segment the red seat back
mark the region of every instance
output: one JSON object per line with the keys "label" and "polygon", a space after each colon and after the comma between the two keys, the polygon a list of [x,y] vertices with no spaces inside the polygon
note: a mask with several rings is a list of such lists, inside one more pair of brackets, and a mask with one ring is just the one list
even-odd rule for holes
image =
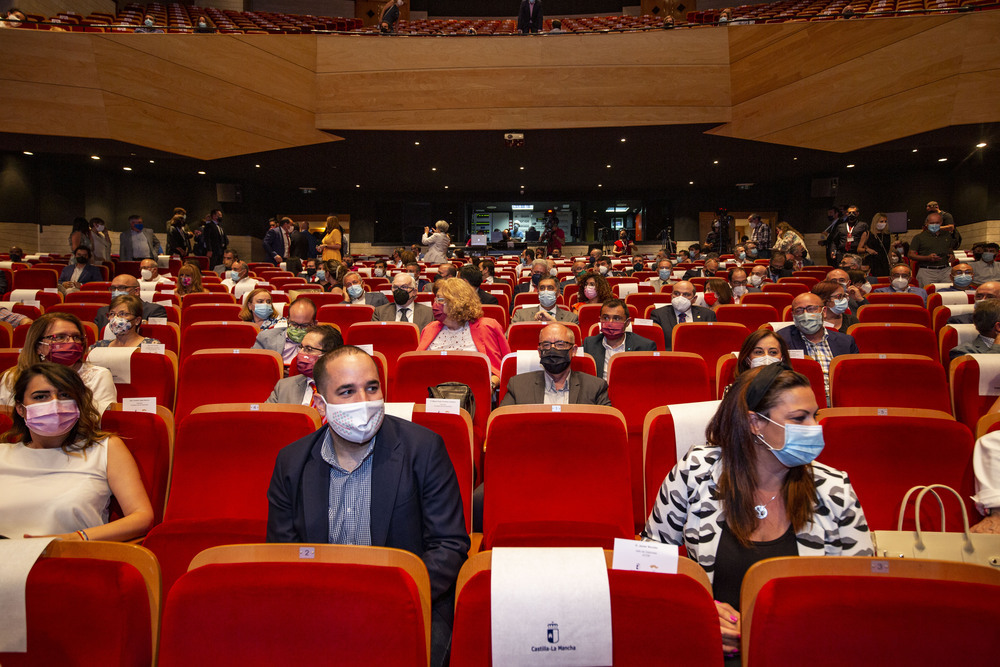
{"label": "red seat back", "polygon": [[[705,361],[707,368],[715,369],[719,358],[740,350],[750,331],[745,325],[734,322],[688,322],[675,325],[672,331],[672,349],[676,352],[688,352],[700,355]],[[709,379],[714,392],[714,376]]]}
{"label": "red seat back", "polygon": [[734,322],[742,324],[752,331],[769,322],[778,321],[779,313],[774,307],[766,304],[723,304],[716,309],[715,314],[719,322]]}
{"label": "red seat back", "polygon": [[253,347],[259,332],[252,322],[236,321],[202,321],[185,327],[181,335],[181,347],[180,364],[184,362],[193,353],[200,350],[214,348],[236,348],[249,349]]}
{"label": "red seat back", "polygon": [[[113,432],[121,438],[135,460],[145,489],[153,508],[154,518],[152,526],[158,525],[162,520],[166,499],[173,452],[174,434],[174,423],[172,413],[162,406],[156,413],[122,411],[122,403],[114,403],[102,415],[101,425],[103,429]],[[110,520],[120,518],[122,514],[116,503]]]}
{"label": "red seat back", "polygon": [[371,322],[374,314],[374,307],[360,304],[338,304],[334,305],[325,305],[318,308],[317,322],[337,324],[342,332],[347,331],[350,326],[357,322]]}
{"label": "red seat back", "polygon": [[907,292],[872,292],[865,296],[870,305],[883,305],[887,304],[902,305],[915,305],[924,308],[925,304],[923,297],[918,294]]}
{"label": "red seat back", "polygon": [[458,480],[462,500],[467,533],[472,533],[472,498],[475,476],[475,465],[478,460],[475,455],[471,417],[463,408],[458,415],[426,411],[423,405],[414,405],[412,416],[413,423],[423,426],[438,434],[443,439]]}
{"label": "red seat back", "polygon": [[212,292],[192,293],[181,297],[181,305],[182,311],[185,315],[190,306],[206,304],[236,304],[237,302],[234,296],[223,289],[223,292]]}
{"label": "red seat back", "polygon": [[849,327],[848,334],[853,336],[860,352],[867,354],[879,353],[892,354],[900,353],[926,356],[936,360],[938,356],[938,342],[933,331],[927,327],[906,323],[861,323]]}
{"label": "red seat back", "polygon": [[757,304],[765,304],[774,307],[778,313],[782,313],[786,307],[790,306],[794,296],[786,292],[770,291],[772,292],[754,292],[745,294],[740,300],[741,304],[746,304],[750,305]]}
{"label": "red seat back", "polygon": [[283,378],[283,367],[281,358],[277,352],[266,350],[226,348],[202,350],[192,354],[181,364],[178,385],[177,405],[175,415],[178,424],[183,424],[184,418],[198,406],[225,401],[238,401],[250,403],[264,403],[279,379]]}
{"label": "red seat back", "polygon": [[59,273],[53,269],[43,268],[29,268],[27,269],[21,269],[13,273],[13,279],[10,290],[23,289],[34,289],[57,288]]}
{"label": "red seat back", "polygon": [[[549,322],[532,322],[515,322],[511,324],[507,332],[507,340],[511,351],[524,350],[534,350],[538,348],[540,331],[547,326]],[[583,342],[580,327],[572,322],[563,322],[565,326],[573,332],[576,346],[581,346]]]}
{"label": "red seat back", "polygon": [[214,303],[210,304],[200,304],[189,306],[183,310],[180,326],[182,338],[186,329],[193,324],[201,322],[210,322],[225,321],[238,322],[241,308],[238,304]]}
{"label": "red seat back", "polygon": [[885,322],[894,322],[918,324],[929,328],[931,324],[930,314],[924,306],[920,305],[888,303],[890,304],[871,304],[862,306],[857,313],[860,323]]}
{"label": "red seat back", "polygon": [[391,384],[396,376],[397,372],[397,360],[403,353],[415,351],[419,344],[419,329],[414,323],[387,321],[377,322],[357,322],[351,325],[344,333],[344,343],[350,345],[372,345],[374,350],[383,354],[387,362],[387,382]]}
{"label": "red seat back", "polygon": [[831,403],[833,407],[904,407],[951,411],[951,403],[945,371],[935,358],[906,354],[849,354],[834,357],[830,366]]}
{"label": "red seat back", "polygon": [[793,297],[803,293],[809,292],[810,288],[806,284],[798,282],[787,282],[783,283],[770,283],[766,284],[761,288],[763,293],[778,292],[783,292],[789,294]]}
{"label": "red seat back", "polygon": [[483,308],[484,316],[494,319],[500,325],[502,329],[506,331],[510,323],[510,314],[503,306],[492,304],[485,304],[481,307]]}

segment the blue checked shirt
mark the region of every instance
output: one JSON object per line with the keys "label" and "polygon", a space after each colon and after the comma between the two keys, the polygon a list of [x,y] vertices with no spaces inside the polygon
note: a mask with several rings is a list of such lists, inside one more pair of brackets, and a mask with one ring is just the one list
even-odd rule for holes
{"label": "blue checked shirt", "polygon": [[803,340],[806,348],[805,352],[820,364],[823,374],[824,382],[828,403],[830,402],[830,392],[829,371],[833,356],[828,340],[828,331],[824,325],[823,330],[824,335],[822,339],[816,343],[811,342],[803,336]]}
{"label": "blue checked shirt", "polygon": [[333,445],[331,432],[328,428],[321,449],[322,458],[330,465],[328,519],[328,541],[332,544],[371,546],[371,532],[370,528],[372,453],[375,442],[375,437],[370,443],[361,464],[355,470],[348,472],[339,465]]}

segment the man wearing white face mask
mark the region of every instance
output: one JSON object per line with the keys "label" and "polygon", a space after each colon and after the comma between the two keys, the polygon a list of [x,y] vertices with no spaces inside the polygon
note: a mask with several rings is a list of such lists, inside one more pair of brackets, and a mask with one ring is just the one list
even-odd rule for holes
{"label": "man wearing white face mask", "polygon": [[267,542],[320,543],[383,546],[411,551],[423,560],[430,576],[432,599],[431,656],[434,666],[442,663],[450,637],[455,583],[470,546],[456,474],[441,437],[427,429],[384,413],[383,396],[375,363],[365,352],[354,346],[342,346],[318,359],[313,368],[314,381],[326,404],[327,426],[279,451],[268,493]]}
{"label": "man wearing white face mask", "polygon": [[158,284],[174,285],[173,281],[159,274],[158,264],[154,259],[143,259],[140,265],[140,291],[153,291]]}
{"label": "man wearing white face mask", "polygon": [[777,333],[785,342],[789,350],[802,350],[804,354],[816,360],[822,368],[827,395],[829,399],[829,370],[833,357],[845,354],[858,354],[859,350],[852,336],[833,331],[824,326],[824,308],[823,299],[810,292],[797,295],[791,302],[794,326],[782,328]]}
{"label": "man wearing white face mask", "polygon": [[671,304],[655,309],[652,313],[652,319],[654,323],[660,325],[664,332],[666,351],[670,351],[672,347],[672,333],[674,326],[680,323],[691,322],[716,322],[716,314],[710,309],[694,305],[696,294],[693,284],[688,281],[678,281],[673,287]]}
{"label": "man wearing white face mask", "polygon": [[768,269],[765,265],[754,264],[748,277],[748,293],[762,292],[762,286],[770,281],[768,277]]}
{"label": "man wearing white face mask", "polygon": [[906,264],[897,264],[890,270],[891,283],[891,287],[884,287],[873,290],[879,293],[913,293],[921,296],[925,304],[927,300],[927,292],[921,287],[915,287],[910,284],[912,273],[910,267]]}

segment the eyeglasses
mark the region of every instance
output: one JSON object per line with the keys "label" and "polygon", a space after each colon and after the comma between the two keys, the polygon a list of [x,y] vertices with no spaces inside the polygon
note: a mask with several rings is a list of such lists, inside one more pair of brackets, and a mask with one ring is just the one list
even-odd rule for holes
{"label": "eyeglasses", "polygon": [[320,355],[324,353],[323,349],[310,346],[303,346],[299,348],[303,352],[310,355]]}
{"label": "eyeglasses", "polygon": [[107,314],[111,317],[116,317],[128,319],[134,317],[130,312],[126,311],[120,311]]}
{"label": "eyeglasses", "polygon": [[803,313],[816,314],[822,312],[823,306],[811,305],[813,306],[802,307],[793,309],[792,313],[794,317],[795,316],[805,314]]}
{"label": "eyeglasses", "polygon": [[301,329],[307,329],[311,327],[313,323],[300,323],[294,322],[289,320],[287,324],[288,328]]}
{"label": "eyeglasses", "polygon": [[572,349],[575,343],[563,341],[558,341],[554,343],[545,342],[539,343],[538,347],[539,351],[546,352],[555,349],[559,351],[566,351]]}
{"label": "eyeglasses", "polygon": [[84,337],[77,334],[55,334],[41,337],[39,341],[46,344],[55,343],[68,343],[66,342],[80,343],[84,343]]}
{"label": "eyeglasses", "polygon": [[116,284],[112,284],[110,287],[110,291],[130,291],[139,289],[138,285],[133,287],[128,285]]}

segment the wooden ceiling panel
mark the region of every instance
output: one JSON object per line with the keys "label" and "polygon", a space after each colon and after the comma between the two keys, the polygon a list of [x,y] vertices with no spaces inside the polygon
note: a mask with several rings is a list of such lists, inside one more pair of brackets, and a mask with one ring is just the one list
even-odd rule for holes
{"label": "wooden ceiling panel", "polygon": [[73,136],[100,138],[108,136],[109,129],[104,107],[102,92],[98,89],[30,82],[6,81],[1,84],[4,113],[2,131],[30,134]]}

